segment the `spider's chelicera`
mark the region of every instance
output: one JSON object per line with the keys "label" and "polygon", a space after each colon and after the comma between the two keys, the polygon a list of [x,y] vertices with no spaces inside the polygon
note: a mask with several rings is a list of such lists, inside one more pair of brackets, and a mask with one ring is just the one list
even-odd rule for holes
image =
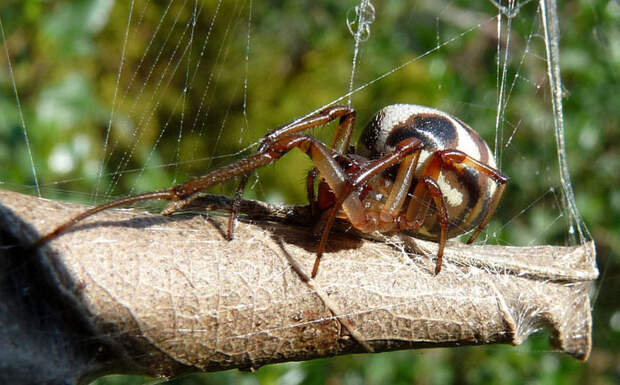
{"label": "spider's chelicera", "polygon": [[[310,156],[316,167],[308,173],[308,196],[311,206],[321,212],[323,228],[312,275],[316,276],[329,232],[336,217],[346,219],[357,229],[363,232],[387,232],[402,231],[416,237],[437,241],[439,245],[435,273],[441,270],[443,250],[447,239],[475,229],[467,243],[473,242],[488,222],[498,204],[508,179],[496,169],[495,160],[487,144],[474,130],[460,120],[436,109],[410,104],[388,105],[377,113],[363,131],[356,152],[349,146],[355,119],[355,110],[348,106],[332,106],[306,118],[299,119],[268,133],[262,141],[256,154],[168,189],[131,196],[94,207],[72,218],[35,242],[36,247],[56,237],[81,220],[100,211],[138,201],[160,199],[172,201],[162,213],[166,215],[182,209],[201,191],[209,187],[238,176],[243,176],[229,220],[228,238],[232,239],[234,222],[237,214],[239,198],[249,175],[253,170],[275,161],[293,148],[298,148]],[[339,118],[339,123],[331,146],[327,146],[313,137],[302,132],[328,123]]]}

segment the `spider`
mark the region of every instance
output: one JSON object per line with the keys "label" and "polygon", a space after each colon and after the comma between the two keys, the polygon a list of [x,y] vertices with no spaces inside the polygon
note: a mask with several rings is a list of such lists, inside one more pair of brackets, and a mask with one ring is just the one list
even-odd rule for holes
{"label": "spider", "polygon": [[[167,189],[131,196],[93,207],[72,218],[33,244],[39,246],[53,239],[80,221],[100,211],[134,202],[159,199],[171,201],[161,214],[168,215],[183,208],[201,191],[209,187],[238,176],[242,177],[229,217],[228,238],[232,238],[241,195],[251,171],[275,161],[294,148],[300,149],[312,159],[315,166],[307,175],[307,194],[311,205],[321,213],[323,226],[312,275],[316,276],[332,224],[337,217],[348,220],[354,228],[366,233],[378,231],[383,233],[401,231],[416,237],[439,242],[435,274],[441,271],[443,252],[447,239],[463,234],[475,228],[467,243],[472,243],[484,228],[495,211],[508,180],[496,167],[495,160],[487,144],[474,130],[457,118],[433,108],[409,104],[395,104],[384,107],[371,120],[362,133],[357,150],[349,146],[357,112],[350,106],[335,105],[325,108],[317,113],[294,121],[270,132],[263,138],[256,154]],[[340,120],[330,147],[313,137],[302,132],[328,123],[336,119]]]}

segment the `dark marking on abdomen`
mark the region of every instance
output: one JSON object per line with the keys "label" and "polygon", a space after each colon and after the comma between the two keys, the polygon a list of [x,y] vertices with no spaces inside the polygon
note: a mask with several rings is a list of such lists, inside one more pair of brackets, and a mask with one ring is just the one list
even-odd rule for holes
{"label": "dark marking on abdomen", "polygon": [[445,117],[433,114],[419,114],[411,117],[406,123],[401,126],[394,128],[386,140],[386,145],[394,147],[402,140],[411,137],[415,137],[423,142],[427,151],[446,148],[453,145],[456,141],[457,135],[455,128],[454,123]]}

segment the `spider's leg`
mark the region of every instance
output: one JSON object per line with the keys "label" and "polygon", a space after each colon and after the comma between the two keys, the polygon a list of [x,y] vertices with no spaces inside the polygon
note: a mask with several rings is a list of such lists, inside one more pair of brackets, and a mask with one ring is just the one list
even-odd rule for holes
{"label": "spider's leg", "polygon": [[440,152],[443,163],[453,168],[458,172],[462,173],[465,166],[468,166],[474,169],[492,179],[497,185],[497,193],[494,195],[487,213],[467,242],[468,244],[472,243],[486,226],[496,209],[509,179],[497,170],[486,165],[472,158],[463,152],[456,150],[445,150]]}
{"label": "spider's leg", "polygon": [[234,227],[235,227],[238,214],[242,197],[242,195],[250,175],[251,174],[247,173],[242,176],[234,195],[230,213],[229,218],[227,230],[227,240],[232,241],[234,237]]}
{"label": "spider's leg", "polygon": [[[424,184],[421,179],[416,185],[406,211],[404,228],[409,229],[416,229],[422,226],[426,217],[430,206],[428,200],[429,192],[425,183]],[[433,153],[420,174],[420,178],[427,176],[436,181],[438,179],[442,164],[441,158],[439,152]]]}
{"label": "spider's leg", "polygon": [[331,147],[339,153],[344,153],[348,147],[355,120],[355,111],[351,106],[335,105],[326,108],[311,116],[294,121],[270,132],[265,136],[259,148],[260,151],[279,139],[286,136],[304,131],[327,124],[337,118],[341,118]]}
{"label": "spider's leg", "polygon": [[347,152],[350,142],[355,123],[355,118],[356,114],[354,110],[350,107],[346,106],[341,106],[341,108],[347,108],[349,109],[347,113],[341,117],[333,139],[331,148],[337,152],[343,154]]}
{"label": "spider's leg", "polygon": [[407,156],[400,166],[395,180],[379,217],[381,221],[387,222],[392,221],[398,216],[407,197],[414,177],[418,162],[421,149],[420,148],[411,155]]}
{"label": "spider's leg", "polygon": [[417,183],[409,203],[405,216],[405,222],[402,229],[415,230],[422,226],[430,208],[428,192],[423,183]]}
{"label": "spider's leg", "polygon": [[317,202],[315,196],[315,180],[318,175],[318,171],[316,167],[315,167],[308,171],[306,179],[306,192],[312,216],[316,215],[317,209]]}
{"label": "spider's leg", "polygon": [[347,180],[344,185],[341,191],[336,191],[337,200],[330,212],[323,229],[317,255],[311,276],[314,278],[318,272],[318,268],[325,246],[327,239],[337,213],[342,205],[353,227],[362,228],[367,222],[367,218],[360,201],[360,208],[361,212],[356,213],[357,219],[351,216],[345,203],[354,196],[359,202],[359,197],[354,191],[360,186],[366,183],[373,177],[379,174],[388,168],[400,162],[409,155],[420,150],[423,146],[422,142],[415,138],[407,138],[400,142],[393,152],[373,161],[358,174],[353,181]]}
{"label": "spider's leg", "polygon": [[71,227],[84,219],[104,210],[125,205],[131,203],[149,200],[170,200],[174,199],[174,194],[169,190],[161,190],[163,191],[158,191],[141,194],[120,199],[97,206],[91,208],[73,217],[56,228],[51,232],[40,238],[29,247],[34,248],[39,247],[63,233]]}
{"label": "spider's leg", "polygon": [[181,209],[194,199],[197,193],[219,183],[247,173],[257,168],[262,167],[278,159],[283,154],[277,154],[281,149],[286,152],[292,148],[282,149],[282,142],[276,142],[273,146],[264,151],[243,159],[231,164],[212,171],[202,176],[191,179],[168,190],[174,195],[172,202],[160,213],[163,215],[169,215]]}
{"label": "spider's leg", "polygon": [[443,252],[447,238],[448,220],[448,216],[443,195],[436,181],[430,177],[426,176],[421,179],[433,199],[437,210],[437,214],[440,227],[440,232],[439,245],[435,270],[435,274],[437,274],[441,271]]}

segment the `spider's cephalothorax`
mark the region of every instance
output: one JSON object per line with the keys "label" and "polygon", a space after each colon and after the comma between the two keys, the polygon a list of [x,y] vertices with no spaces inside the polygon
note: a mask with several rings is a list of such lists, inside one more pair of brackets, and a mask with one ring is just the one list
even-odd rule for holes
{"label": "spider's cephalothorax", "polygon": [[[316,275],[329,232],[336,216],[344,218],[360,231],[404,231],[439,243],[435,273],[440,271],[446,239],[476,228],[468,242],[472,242],[486,225],[495,210],[508,179],[495,169],[495,162],[488,147],[475,131],[459,120],[441,111],[416,105],[397,104],[385,107],[374,116],[362,135],[357,153],[347,153],[355,119],[355,112],[350,106],[331,106],[309,116],[301,118],[272,131],[265,136],[256,154],[171,188],[128,197],[94,207],[72,218],[38,240],[33,246],[38,246],[54,238],[81,220],[100,211],[138,201],[160,199],[172,201],[161,214],[169,214],[183,208],[202,190],[237,176],[243,176],[229,221],[228,238],[232,239],[233,227],[238,209],[238,199],[250,172],[275,161],[293,148],[299,148],[311,157],[316,167],[308,175],[307,191],[310,203],[324,212],[324,225],[312,274]],[[313,137],[300,132],[329,123],[336,119],[340,119],[332,144],[328,147]],[[320,176],[317,201],[315,201],[315,177]]]}

